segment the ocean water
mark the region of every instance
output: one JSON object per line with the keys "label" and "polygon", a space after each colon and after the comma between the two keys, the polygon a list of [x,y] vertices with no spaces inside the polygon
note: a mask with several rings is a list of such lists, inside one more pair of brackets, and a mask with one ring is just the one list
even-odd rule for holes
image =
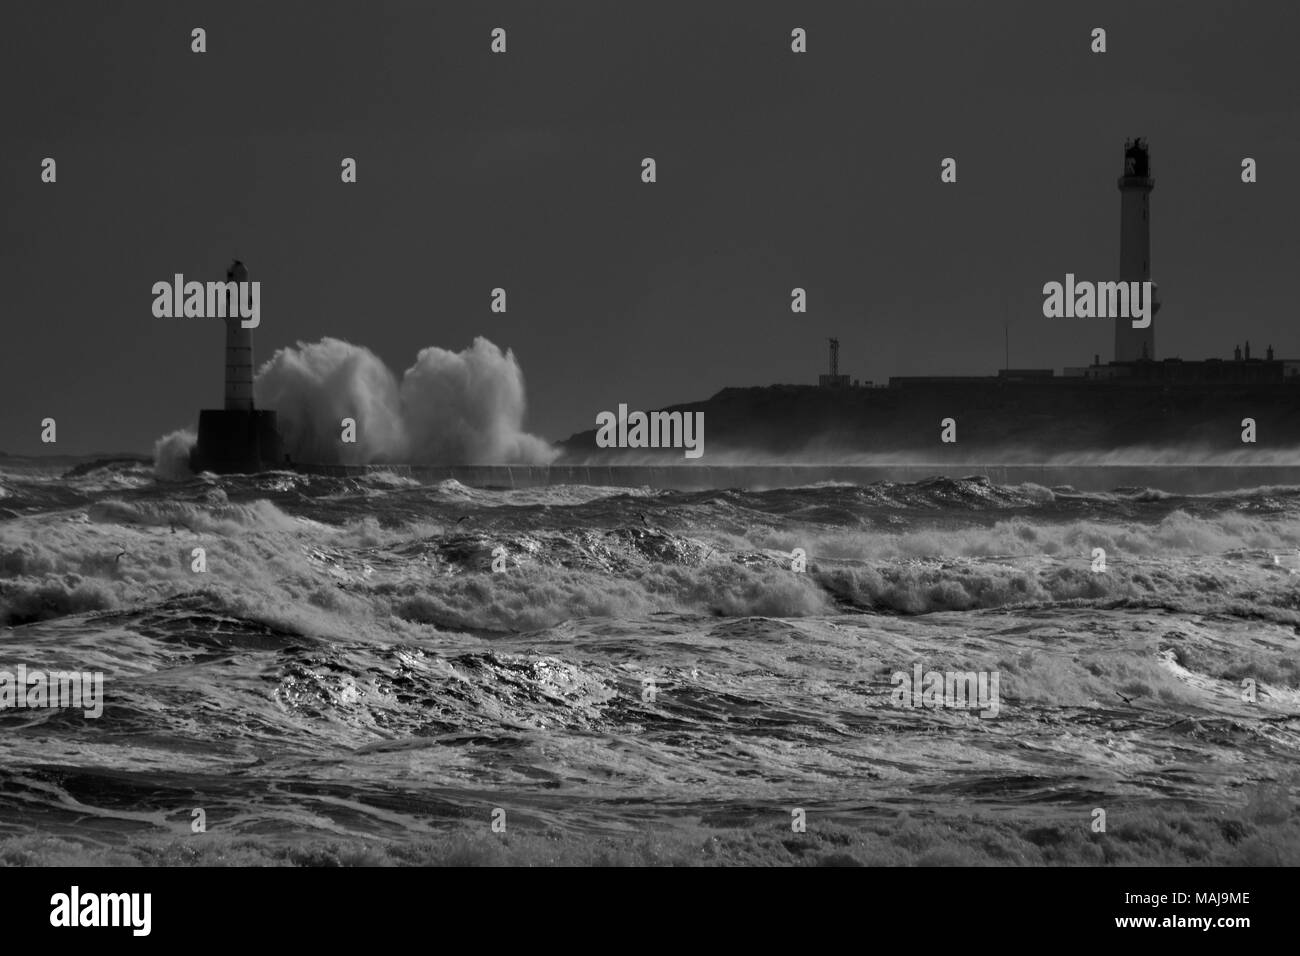
{"label": "ocean water", "polygon": [[[1300,540],[1300,488],[1272,487],[1194,496],[1130,487],[1099,493],[970,479],[688,492],[569,485],[512,491],[420,482],[386,473],[341,479],[284,472],[160,482],[144,465],[108,465],[68,477],[31,470],[0,473],[0,668],[103,673],[103,715],[87,719],[79,708],[0,708],[0,861],[318,862],[332,859],[393,862],[1300,863]],[[900,695],[895,674],[996,674],[996,708]]]}

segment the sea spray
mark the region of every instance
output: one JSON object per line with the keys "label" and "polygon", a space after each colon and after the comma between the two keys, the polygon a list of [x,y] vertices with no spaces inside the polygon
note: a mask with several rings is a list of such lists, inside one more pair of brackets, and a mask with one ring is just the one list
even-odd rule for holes
{"label": "sea spray", "polygon": [[[258,405],[276,410],[285,447],[294,460],[330,463],[410,462],[420,464],[541,464],[555,457],[547,442],[522,430],[526,406],[522,372],[514,355],[479,336],[469,348],[457,353],[434,347],[423,349],[399,380],[369,349],[333,338],[278,350],[259,371],[254,387]],[[356,420],[356,443],[340,442],[340,423],[345,417]]]}

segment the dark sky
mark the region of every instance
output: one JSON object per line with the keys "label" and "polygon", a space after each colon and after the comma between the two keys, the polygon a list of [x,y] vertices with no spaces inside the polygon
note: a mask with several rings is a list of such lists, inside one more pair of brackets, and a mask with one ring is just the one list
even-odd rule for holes
{"label": "dark sky", "polygon": [[[992,374],[1002,363],[1004,321],[1010,321],[1012,366],[1061,368],[1111,356],[1110,322],[1043,318],[1041,286],[1072,271],[1081,278],[1116,279],[1123,139],[1143,134],[1152,144],[1153,271],[1164,305],[1155,325],[1158,356],[1226,356],[1240,339],[1300,357],[1295,281],[1300,254],[1300,4],[1276,2],[716,2],[95,2],[10,5],[0,37],[0,74],[6,94],[0,146],[0,257],[5,298],[0,346],[0,450],[38,453],[40,419],[59,420],[59,453],[149,449],[154,438],[221,404],[224,330],[216,319],[154,319],[150,286],[175,274],[215,280],[237,254],[263,284],[258,360],[280,346],[331,334],[370,347],[400,375],[424,345],[461,350],[478,334],[515,351],[528,381],[529,428],[554,440],[592,426],[598,410],[698,400],[727,385],[817,381],[830,334],[840,337],[842,371],[879,382],[892,374]],[[809,314],[789,312],[791,287],[808,288]],[[509,290],[508,314],[488,311],[493,286]],[[958,159],[958,184],[940,184],[940,159]],[[508,29],[508,54],[489,53],[492,27]],[[358,184],[339,182],[342,157],[358,159]],[[1089,53],[1092,27],[1108,29],[1108,53]],[[792,27],[808,30],[809,53],[789,52]],[[1242,157],[1259,161],[1259,183],[1240,183]],[[657,158],[659,183],[640,183],[643,156]],[[58,160],[58,184],[40,183],[42,157]],[[192,27],[208,29],[208,53],[190,53]]]}

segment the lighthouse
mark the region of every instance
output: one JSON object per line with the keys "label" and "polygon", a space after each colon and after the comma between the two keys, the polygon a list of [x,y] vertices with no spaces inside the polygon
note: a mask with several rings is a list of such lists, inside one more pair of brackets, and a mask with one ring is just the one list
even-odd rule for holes
{"label": "lighthouse", "polygon": [[[1123,174],[1118,181],[1121,198],[1120,281],[1139,283],[1150,280],[1150,195],[1155,185],[1151,174],[1149,150],[1145,140],[1138,138],[1126,141]],[[1160,304],[1156,301],[1150,304],[1152,322],[1145,328],[1133,328],[1131,320],[1125,317],[1115,318],[1115,362],[1135,362],[1143,360],[1155,360],[1154,319]],[[1155,287],[1153,283],[1151,296],[1155,299]]]}
{"label": "lighthouse", "polygon": [[[244,326],[238,308],[227,308],[225,317],[226,331],[225,396],[224,407],[226,411],[253,412],[253,373],[252,328]],[[249,281],[248,270],[241,261],[235,260],[226,272],[227,282],[242,283]],[[237,303],[239,293],[233,297]]]}
{"label": "lighthouse", "polygon": [[[190,467],[193,472],[248,473],[284,466],[275,410],[255,410],[253,396],[253,328],[243,326],[238,308],[226,309],[225,336],[224,408],[200,410],[197,442],[190,455]],[[248,269],[236,259],[226,271],[227,284],[249,282]],[[234,295],[237,304],[239,295],[237,290]]]}

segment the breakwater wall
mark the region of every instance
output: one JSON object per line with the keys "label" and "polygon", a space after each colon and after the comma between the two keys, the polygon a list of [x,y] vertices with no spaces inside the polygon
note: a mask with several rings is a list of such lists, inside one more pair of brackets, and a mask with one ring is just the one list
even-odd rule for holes
{"label": "breakwater wall", "polygon": [[1300,465],[1084,465],[968,464],[850,465],[562,465],[534,466],[522,465],[464,466],[295,464],[294,469],[302,473],[342,477],[387,472],[429,484],[451,479],[470,487],[515,489],[561,484],[689,490],[732,488],[753,489],[802,486],[822,482],[839,482],[863,485],[881,481],[914,482],[938,476],[957,477],[984,476],[998,484],[1036,483],[1048,487],[1068,485],[1083,491],[1102,491],[1125,487],[1148,487],[1174,493],[1207,493],[1271,485],[1300,485]]}

